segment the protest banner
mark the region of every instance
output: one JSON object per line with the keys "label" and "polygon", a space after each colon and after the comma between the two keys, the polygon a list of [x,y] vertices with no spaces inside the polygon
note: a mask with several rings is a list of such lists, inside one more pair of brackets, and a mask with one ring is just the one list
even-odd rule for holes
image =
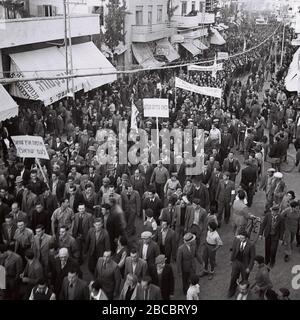
{"label": "protest banner", "polygon": [[201,87],[187,82],[181,79],[176,77],[175,80],[175,87],[183,89],[189,91],[197,93],[203,95],[211,96],[217,98],[221,99],[222,97],[222,89],[213,87]]}
{"label": "protest banner", "polygon": [[11,136],[12,140],[16,148],[17,152],[17,156],[23,158],[33,158],[44,159],[49,160],[49,156],[44,144],[42,137],[36,136]]}
{"label": "protest banner", "polygon": [[223,65],[224,64],[220,63],[216,65],[206,66],[191,65],[187,67],[188,69],[188,71],[199,71],[208,72],[219,71],[223,70]]}
{"label": "protest banner", "polygon": [[151,98],[149,99],[143,99],[144,113],[144,117],[169,118],[169,112],[168,99]]}
{"label": "protest banner", "polygon": [[218,52],[217,55],[217,60],[227,60],[229,59],[229,55],[228,52]]}

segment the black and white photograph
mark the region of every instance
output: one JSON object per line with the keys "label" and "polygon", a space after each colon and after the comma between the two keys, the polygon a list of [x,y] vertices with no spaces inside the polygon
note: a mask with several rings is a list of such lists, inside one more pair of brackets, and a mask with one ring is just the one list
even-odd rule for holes
{"label": "black and white photograph", "polygon": [[[207,300],[300,300],[300,0],[0,0],[0,301],[1,308],[9,301],[43,300],[73,301],[101,300],[97,316],[123,316],[127,318],[160,315],[200,316],[200,308]],[[137,301],[147,301],[143,310]]]}

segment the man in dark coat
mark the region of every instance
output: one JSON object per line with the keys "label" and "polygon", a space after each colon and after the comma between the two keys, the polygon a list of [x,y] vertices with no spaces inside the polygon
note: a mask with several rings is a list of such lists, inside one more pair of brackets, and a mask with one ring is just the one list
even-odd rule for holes
{"label": "man in dark coat", "polygon": [[150,277],[152,278],[152,283],[160,288],[161,292],[162,300],[170,300],[170,299],[174,294],[174,288],[175,286],[173,270],[170,264],[167,264],[165,255],[161,255],[157,256],[155,262],[156,266],[152,266],[149,270]]}
{"label": "man in dark coat", "polygon": [[237,237],[233,241],[231,258],[232,268],[231,278],[230,285],[228,293],[229,298],[235,295],[237,285],[237,281],[241,274],[242,280],[248,280],[249,275],[254,265],[255,252],[255,248],[248,238],[248,235],[246,231],[242,230]]}
{"label": "man in dark coat", "polygon": [[279,213],[279,209],[280,209],[279,205],[271,207],[271,212],[268,212],[265,216],[261,225],[260,232],[260,239],[264,233],[265,241],[265,263],[270,265],[270,267],[273,267],[275,263],[276,255],[279,242],[282,243],[285,225],[284,218]]}
{"label": "man in dark coat", "polygon": [[257,178],[257,167],[252,164],[248,159],[245,163],[246,167],[242,170],[241,175],[241,187],[246,191],[247,195],[247,205],[250,207],[252,205],[254,193],[255,193],[255,189]]}

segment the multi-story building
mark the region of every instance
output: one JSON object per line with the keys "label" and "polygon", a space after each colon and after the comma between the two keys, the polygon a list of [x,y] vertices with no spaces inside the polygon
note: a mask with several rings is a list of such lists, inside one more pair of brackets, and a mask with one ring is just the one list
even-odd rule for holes
{"label": "multi-story building", "polygon": [[[93,36],[99,34],[100,26],[99,15],[94,13],[101,1],[91,0],[24,0],[19,2],[15,1],[16,6],[6,6],[4,1],[0,4],[0,77],[25,77],[29,78],[40,77],[53,77],[53,79],[39,81],[17,82],[5,87],[13,97],[42,101],[46,106],[68,95],[83,89],[87,91],[113,81],[116,79],[116,75],[103,75],[88,77],[81,77],[68,81],[64,79],[54,79],[54,77],[65,76],[68,69],[68,74],[86,74],[116,70],[93,43]],[[65,46],[65,37],[71,45]]]}
{"label": "multi-story building", "polygon": [[207,0],[175,0],[174,5],[177,9],[175,10],[173,20],[177,22],[178,26],[178,33],[180,37],[176,39],[179,43],[178,45],[180,53],[184,54],[181,48],[182,48],[190,54],[194,56],[200,54],[210,46],[210,33],[215,38],[221,39],[221,43],[225,43],[218,31],[211,27],[215,22],[215,13],[210,8],[211,4],[216,2],[212,0],[209,4]]}
{"label": "multi-story building", "polygon": [[158,61],[159,57],[164,57],[165,62],[173,61],[179,58],[179,55],[169,41],[170,38],[177,33],[176,24],[170,16],[168,16],[168,0],[126,0],[127,13],[125,20],[125,37],[128,50],[126,50],[124,60],[125,68],[130,68],[138,65],[145,68],[159,66],[165,63],[162,61]]}

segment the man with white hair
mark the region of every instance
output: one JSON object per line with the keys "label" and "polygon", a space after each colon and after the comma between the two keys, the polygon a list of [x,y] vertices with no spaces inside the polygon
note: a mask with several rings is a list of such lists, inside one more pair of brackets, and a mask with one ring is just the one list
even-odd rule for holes
{"label": "man with white hair", "polygon": [[[78,263],[75,260],[70,257],[69,252],[67,248],[61,248],[59,251],[58,256],[55,258],[53,266],[51,272],[51,282],[54,287],[54,291],[56,295],[57,296],[58,296],[61,290],[61,286],[64,278],[68,275],[68,273],[71,269],[76,268],[80,271]],[[80,274],[79,277],[81,276]]]}

